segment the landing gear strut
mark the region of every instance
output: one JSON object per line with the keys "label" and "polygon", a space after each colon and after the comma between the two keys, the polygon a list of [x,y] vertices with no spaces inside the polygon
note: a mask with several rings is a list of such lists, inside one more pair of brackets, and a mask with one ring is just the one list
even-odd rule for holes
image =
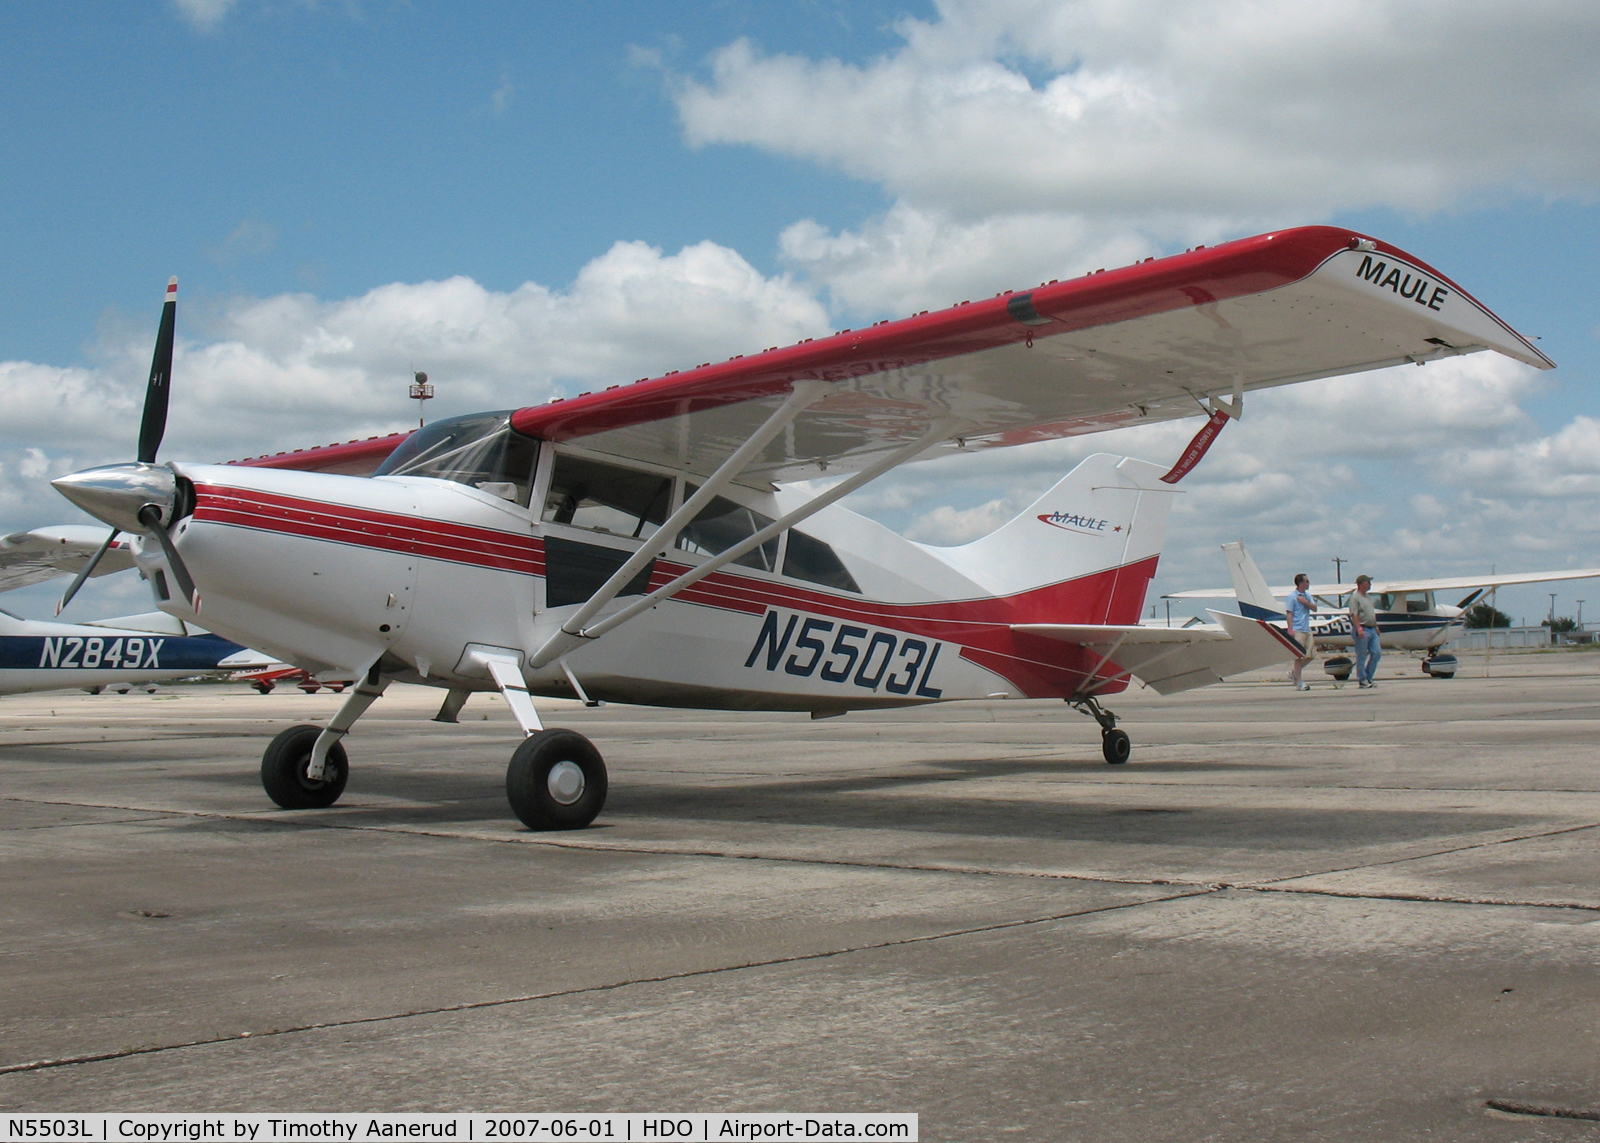
{"label": "landing gear strut", "polygon": [[274,738],[263,755],[261,777],[264,789],[273,802],[285,809],[325,808],[334,804],[343,792],[349,775],[348,759],[340,741],[370,705],[380,697],[389,684],[374,667],[346,698],[326,727],[303,725],[289,728]]}
{"label": "landing gear strut", "polygon": [[1102,729],[1102,753],[1107,763],[1114,765],[1127,763],[1131,751],[1131,741],[1126,732],[1116,728],[1116,715],[1101,706],[1096,698],[1092,695],[1077,699],[1069,699],[1069,704],[1079,712],[1093,717]]}

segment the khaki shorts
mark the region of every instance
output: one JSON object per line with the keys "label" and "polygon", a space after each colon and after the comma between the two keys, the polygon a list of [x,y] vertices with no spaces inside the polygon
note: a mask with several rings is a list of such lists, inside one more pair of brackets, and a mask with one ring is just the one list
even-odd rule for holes
{"label": "khaki shorts", "polygon": [[1315,636],[1313,632],[1302,633],[1298,632],[1291,632],[1292,636],[1303,648],[1302,658],[1307,660],[1315,658]]}

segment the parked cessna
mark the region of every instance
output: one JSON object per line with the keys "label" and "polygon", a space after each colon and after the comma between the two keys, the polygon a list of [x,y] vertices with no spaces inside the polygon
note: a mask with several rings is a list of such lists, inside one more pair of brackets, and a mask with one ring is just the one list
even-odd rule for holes
{"label": "parked cessna", "polygon": [[[1157,629],[1139,624],[1176,479],[1252,389],[1490,349],[1543,369],[1553,364],[1448,278],[1399,250],[1340,228],[1312,227],[1278,232],[898,320],[535,406],[453,418],[411,433],[222,465],[155,461],[164,426],[175,292],[164,309],[137,462],[92,469],[53,481],[64,495],[123,534],[168,613],[206,626],[316,674],[357,683],[327,725],[289,728],[265,749],[262,783],[281,807],[328,806],[338,799],[350,770],[340,739],[395,679],[446,689],[438,720],[450,722],[473,691],[501,691],[525,734],[507,769],[507,796],[517,817],[534,829],[583,827],[602,809],[608,780],[598,749],[576,732],[542,728],[531,695],[726,709],[810,711],[813,716],[968,698],[1057,697],[1098,719],[1108,762],[1126,761],[1130,741],[1100,701],[1136,679],[1167,694],[1289,658],[1292,646],[1268,623],[1215,612],[1220,630]],[[914,543],[834,503],[880,474],[912,461],[1190,416],[1213,413],[1185,460],[1164,478],[1159,465],[1103,454],[1089,457],[1018,518],[975,543],[942,549]],[[822,475],[843,478],[815,496],[794,486]]]}
{"label": "parked cessna", "polygon": [[[1428,652],[1430,662],[1435,652],[1464,631],[1466,611],[1488,591],[1505,586],[1600,577],[1600,568],[1554,571],[1424,579],[1375,581],[1369,588],[1375,599],[1381,645],[1386,649]],[[1222,545],[1234,588],[1201,589],[1170,593],[1165,599],[1236,599],[1241,615],[1286,627],[1285,602],[1293,587],[1270,587],[1241,541]],[[1347,597],[1356,589],[1352,583],[1311,585],[1309,592],[1319,605],[1310,620],[1317,643],[1335,647],[1351,647],[1353,642]],[[1437,602],[1437,594],[1467,592],[1455,605]]]}
{"label": "parked cessna", "polygon": [[[70,688],[95,689],[160,682],[219,670],[225,672],[269,662],[264,656],[160,612],[73,624],[27,620],[0,608],[0,695]],[[89,567],[105,536],[102,528],[75,525],[36,529],[0,538],[0,593],[76,572],[79,581],[133,567],[129,542],[116,543]]]}
{"label": "parked cessna", "polygon": [[186,626],[184,622],[162,612],[75,624],[27,620],[0,609],[0,695],[73,688],[98,689],[126,684],[140,685],[216,672],[225,673],[269,662],[266,658],[224,638]]}

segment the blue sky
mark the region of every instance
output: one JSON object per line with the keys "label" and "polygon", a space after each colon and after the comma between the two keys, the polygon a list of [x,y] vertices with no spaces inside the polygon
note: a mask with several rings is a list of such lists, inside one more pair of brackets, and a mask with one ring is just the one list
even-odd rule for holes
{"label": "blue sky", "polygon": [[[1224,0],[993,0],[585,5],[284,0],[185,1],[0,7],[4,68],[0,237],[12,272],[0,287],[0,530],[75,519],[44,483],[57,472],[124,456],[165,278],[182,280],[179,369],[168,455],[209,459],[362,435],[405,423],[405,371],[427,367],[440,384],[436,413],[515,404],[1138,257],[1307,221],[1339,221],[1398,243],[1454,277],[1540,345],[1562,368],[1541,378],[1476,362],[1413,394],[1409,378],[1318,384],[1258,400],[1195,476],[1162,568],[1164,589],[1218,581],[1217,543],[1246,537],[1273,580],[1346,554],[1381,575],[1600,564],[1600,430],[1594,380],[1600,368],[1600,87],[1590,57],[1600,29],[1587,4],[1451,5],[1345,0],[1315,6]],[[1193,429],[1184,424],[1130,437],[1035,448],[958,473],[909,471],[858,497],[856,505],[925,540],[954,543],[998,524],[1090,448],[1113,447],[1164,460]],[[80,606],[139,610],[138,588],[106,583]],[[12,594],[6,607],[43,615],[54,589]]]}

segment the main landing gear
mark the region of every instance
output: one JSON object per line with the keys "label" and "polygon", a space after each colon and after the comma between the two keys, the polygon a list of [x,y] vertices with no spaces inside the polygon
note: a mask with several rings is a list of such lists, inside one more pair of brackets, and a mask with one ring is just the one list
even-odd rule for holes
{"label": "main landing gear", "polygon": [[567,729],[546,729],[528,736],[515,751],[506,773],[506,795],[515,815],[532,830],[581,829],[591,823],[603,807],[608,791],[608,775],[600,753],[586,737]]}
{"label": "main landing gear", "polygon": [[1079,712],[1093,717],[1102,729],[1102,752],[1107,764],[1117,765],[1127,763],[1131,752],[1131,740],[1126,732],[1116,728],[1116,715],[1101,706],[1093,695],[1077,699],[1068,699],[1069,704]]}
{"label": "main landing gear", "polygon": [[[514,752],[506,773],[506,794],[512,810],[519,820],[533,830],[566,830],[587,827],[602,810],[608,793],[608,776],[601,754],[588,739],[572,730],[542,728],[519,672],[496,670],[493,675],[526,737]],[[310,809],[331,807],[343,793],[349,774],[348,758],[340,740],[385,690],[389,681],[372,672],[350,693],[326,727],[299,724],[280,733],[269,744],[262,758],[261,776],[264,789],[273,802],[285,809]],[[446,700],[439,721],[453,722],[466,695],[455,691]]]}

